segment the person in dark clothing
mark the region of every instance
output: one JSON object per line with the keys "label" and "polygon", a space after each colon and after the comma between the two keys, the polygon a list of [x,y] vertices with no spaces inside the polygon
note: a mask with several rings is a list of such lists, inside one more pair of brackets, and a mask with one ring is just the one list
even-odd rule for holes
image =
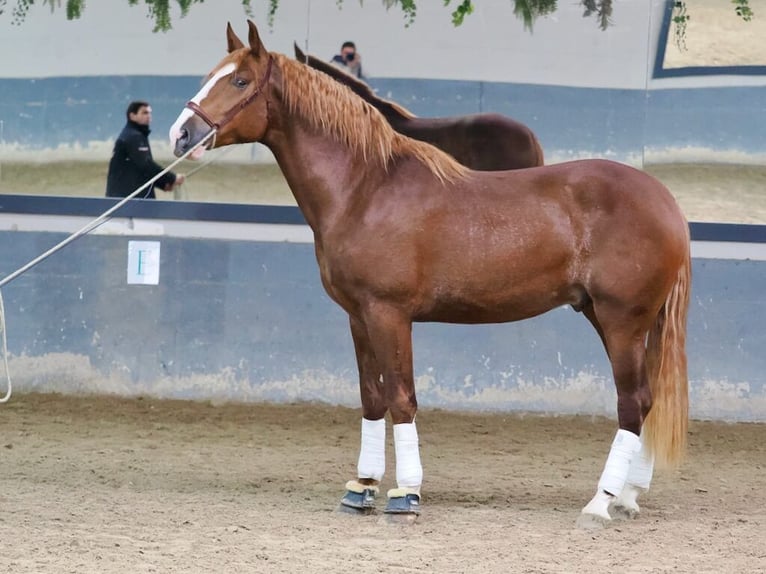
{"label": "person in dark clothing", "polygon": [[364,79],[362,73],[361,56],[356,50],[355,42],[347,41],[342,44],[341,53],[336,55],[331,59],[331,63],[342,69],[348,73],[360,79]]}
{"label": "person in dark clothing", "polygon": [[[148,139],[150,128],[152,110],[150,105],[143,101],[134,101],[129,104],[126,112],[127,122],[116,140],[108,169],[106,193],[106,197],[126,197],[164,169],[154,161]],[[155,198],[155,187],[168,192],[184,182],[185,175],[169,172],[160,178],[149,188],[138,194],[140,198]]]}

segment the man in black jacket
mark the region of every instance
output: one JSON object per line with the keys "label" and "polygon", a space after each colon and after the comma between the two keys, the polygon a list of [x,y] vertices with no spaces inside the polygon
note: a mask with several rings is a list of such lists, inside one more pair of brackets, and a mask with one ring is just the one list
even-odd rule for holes
{"label": "man in black jacket", "polygon": [[[127,123],[116,140],[108,169],[106,197],[126,197],[164,169],[154,161],[148,139],[150,132],[149,126],[151,122],[151,106],[145,101],[135,101],[130,103],[126,111]],[[184,182],[184,175],[168,172],[156,181],[153,186],[137,194],[139,198],[155,198],[154,187],[170,192],[176,186]]]}

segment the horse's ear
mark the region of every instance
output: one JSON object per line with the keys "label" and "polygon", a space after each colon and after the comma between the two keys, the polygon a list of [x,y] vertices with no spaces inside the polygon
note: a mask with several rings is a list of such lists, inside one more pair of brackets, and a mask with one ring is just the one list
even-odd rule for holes
{"label": "horse's ear", "polygon": [[294,46],[295,56],[297,60],[305,64],[308,60],[306,54],[301,50],[296,42],[294,42]]}
{"label": "horse's ear", "polygon": [[236,35],[229,21],[227,24],[226,36],[227,35],[228,52],[230,53],[236,50],[244,47],[243,43]]}
{"label": "horse's ear", "polygon": [[249,32],[248,37],[251,51],[254,56],[260,56],[261,50],[266,51],[263,45],[261,42],[257,28],[255,24],[250,20],[248,20]]}

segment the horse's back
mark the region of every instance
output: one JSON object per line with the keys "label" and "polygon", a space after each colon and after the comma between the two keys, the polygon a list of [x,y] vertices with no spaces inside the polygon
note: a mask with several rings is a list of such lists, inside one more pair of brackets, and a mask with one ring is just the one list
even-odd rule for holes
{"label": "horse's back", "polygon": [[607,159],[586,159],[560,164],[570,173],[569,177],[576,185],[582,201],[589,205],[594,199],[603,202],[595,207],[599,209],[610,208],[616,210],[628,211],[632,217],[645,212],[646,217],[685,223],[685,219],[673,195],[665,185],[652,175],[629,165]]}
{"label": "horse's back", "polygon": [[542,244],[569,242],[574,257],[582,258],[584,254],[610,254],[621,250],[639,259],[653,257],[652,251],[663,252],[672,258],[681,258],[688,250],[688,223],[670,191],[656,178],[631,166],[610,160],[586,159],[532,168],[499,172],[471,172],[466,181],[445,203],[456,203],[463,191],[468,194],[465,208],[469,218],[486,220],[491,227],[497,228],[501,219],[511,226],[522,228],[527,236],[534,237]]}
{"label": "horse's back", "polygon": [[[581,276],[602,277],[605,284],[610,284],[620,277],[625,281],[633,280],[637,289],[642,285],[651,291],[651,283],[674,279],[676,271],[689,257],[688,223],[674,197],[664,184],[651,175],[628,165],[608,160],[592,159],[576,161],[525,171],[537,179],[537,185],[530,187],[530,194],[535,189],[558,196],[562,210],[566,211],[573,238],[577,243],[582,269]],[[620,291],[629,291],[621,287]]]}
{"label": "horse's back", "polygon": [[[468,126],[472,133],[474,144],[480,147],[482,141],[492,141],[496,143],[498,157],[504,155],[508,158],[509,166],[495,169],[519,169],[544,165],[544,159],[542,147],[535,133],[526,125],[512,118],[496,113],[484,113],[467,116],[461,119],[461,122]],[[497,165],[503,165],[498,160]]]}
{"label": "horse's back", "polygon": [[[668,209],[681,215],[677,202],[666,186],[652,175],[626,164],[606,159],[583,159],[507,172],[512,186],[514,181],[525,180],[521,184],[532,193],[548,193],[561,196],[569,194],[581,201],[584,209],[588,206],[596,207],[600,210],[627,205],[652,209],[656,205],[660,210]],[[597,206],[592,205],[595,200],[599,202]]]}

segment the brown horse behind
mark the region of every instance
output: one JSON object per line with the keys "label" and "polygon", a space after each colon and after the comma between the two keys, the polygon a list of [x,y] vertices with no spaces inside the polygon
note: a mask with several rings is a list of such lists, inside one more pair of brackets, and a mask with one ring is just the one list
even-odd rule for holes
{"label": "brown horse behind", "polygon": [[429,143],[448,153],[460,163],[474,170],[487,171],[498,171],[540,166],[544,163],[543,150],[535,134],[526,125],[505,116],[494,113],[484,113],[464,116],[440,118],[419,118],[397,103],[378,97],[366,83],[346,73],[341,69],[314,56],[304,54],[298,46],[293,44],[297,60],[332,77],[337,81],[349,87],[352,91],[379,110],[397,132],[421,141]]}
{"label": "brown horse behind", "polygon": [[386,413],[393,424],[397,487],[388,492],[387,514],[412,518],[420,513],[421,466],[415,418],[416,410],[411,333],[413,322],[491,323],[521,320],[567,304],[584,315],[599,334],[611,363],[616,387],[619,426],[593,499],[582,510],[579,521],[582,526],[604,525],[615,513],[633,517],[639,512],[637,497],[649,487],[655,461],[677,463],[685,446],[688,402],[685,339],[690,280],[689,226],[671,194],[658,180],[629,166],[605,160],[585,160],[517,171],[485,172],[469,170],[435,147],[396,133],[379,111],[329,77],[264,47],[254,24],[249,22],[249,46],[227,28],[229,54],[214,68],[200,92],[191,100],[170,131],[176,154],[185,153],[215,130],[215,146],[260,141],[271,149],[313,233],[321,280],[330,297],[348,313],[358,363],[363,419],[357,477],[347,483],[341,507],[367,512],[373,509],[385,468]]}

